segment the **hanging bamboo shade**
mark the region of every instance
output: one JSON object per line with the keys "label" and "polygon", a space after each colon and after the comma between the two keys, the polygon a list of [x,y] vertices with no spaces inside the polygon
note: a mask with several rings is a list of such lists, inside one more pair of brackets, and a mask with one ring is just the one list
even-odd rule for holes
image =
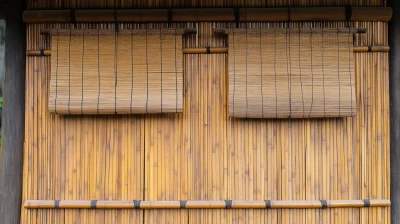
{"label": "hanging bamboo shade", "polygon": [[353,116],[356,110],[353,52],[353,36],[354,29],[284,29],[271,29],[226,29],[229,38],[229,115],[235,117],[260,118],[277,118],[340,117]]}
{"label": "hanging bamboo shade", "polygon": [[121,114],[182,112],[182,99],[183,77],[182,36],[184,29],[156,29],[152,30],[52,30],[51,75],[49,101],[49,111],[59,114]]}

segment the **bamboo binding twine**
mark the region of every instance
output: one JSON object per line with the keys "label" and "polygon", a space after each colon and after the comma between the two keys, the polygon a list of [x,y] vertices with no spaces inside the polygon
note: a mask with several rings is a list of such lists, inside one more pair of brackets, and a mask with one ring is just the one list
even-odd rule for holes
{"label": "bamboo binding twine", "polygon": [[111,209],[293,209],[340,208],[363,207],[386,207],[390,206],[390,200],[371,200],[367,199],[365,200],[317,200],[299,201],[289,200],[285,201],[265,200],[248,201],[244,200],[231,200],[209,201],[193,201],[189,200],[171,201],[142,201],[138,200],[124,201],[86,200],[26,200],[23,207],[30,209]]}
{"label": "bamboo binding twine", "polygon": [[182,39],[183,29],[126,30],[83,30],[52,30],[52,44],[51,75],[49,101],[49,111],[59,114],[123,114],[146,113],[168,113],[182,112],[183,65],[182,52]]}
{"label": "bamboo binding twine", "polygon": [[229,114],[233,117],[260,118],[292,118],[327,117],[339,117],[354,116],[356,109],[354,78],[353,45],[353,33],[355,29],[346,28],[342,29],[326,29],[322,28],[316,29],[300,28],[302,29],[274,28],[270,29],[227,29],[229,44]]}

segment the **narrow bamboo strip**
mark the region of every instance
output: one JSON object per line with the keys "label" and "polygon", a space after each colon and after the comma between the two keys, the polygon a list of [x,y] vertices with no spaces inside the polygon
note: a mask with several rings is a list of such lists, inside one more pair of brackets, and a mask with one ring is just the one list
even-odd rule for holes
{"label": "narrow bamboo strip", "polygon": [[49,209],[53,208],[58,209],[128,209],[303,209],[326,208],[342,208],[365,207],[390,207],[390,200],[378,199],[376,200],[296,200],[266,200],[262,201],[239,200],[209,201],[197,201],[193,200],[183,201],[138,201],[134,200],[128,201],[119,201],[89,200],[25,200],[24,207],[28,209]]}
{"label": "narrow bamboo strip", "polygon": [[[188,47],[181,49],[183,50],[183,54],[210,54],[227,53],[229,52],[229,48],[225,47],[207,47],[189,48]],[[389,52],[390,48],[389,46],[357,46],[353,47],[353,52],[357,53],[374,52]],[[44,49],[40,50],[27,50],[26,56],[51,56],[51,50],[47,49]]]}
{"label": "narrow bamboo strip", "polygon": [[23,19],[24,23],[65,22],[92,23],[111,22],[194,22],[237,21],[256,22],[260,21],[265,22],[288,21],[345,21],[348,19],[351,21],[389,21],[392,16],[392,9],[389,7],[351,7],[347,10],[346,7],[291,7],[287,8],[203,8],[181,9],[87,9],[65,10],[28,10],[23,12]]}

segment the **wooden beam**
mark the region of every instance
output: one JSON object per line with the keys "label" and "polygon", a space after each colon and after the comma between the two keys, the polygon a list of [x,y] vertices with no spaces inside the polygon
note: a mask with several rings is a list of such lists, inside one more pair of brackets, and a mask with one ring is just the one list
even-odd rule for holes
{"label": "wooden beam", "polygon": [[65,23],[77,22],[82,23],[128,22],[189,22],[268,22],[291,21],[389,21],[392,15],[392,9],[388,7],[313,7],[289,8],[202,8],[180,9],[81,9],[71,10],[67,9],[59,10],[31,10],[23,12],[23,20],[27,23],[48,23],[52,22]]}
{"label": "wooden beam", "polygon": [[24,138],[25,102],[25,77],[26,27],[22,20],[21,16],[25,7],[25,0],[8,0],[1,5],[6,21],[5,44],[5,80],[3,94],[4,98],[3,105],[2,123],[3,127],[2,146],[0,150],[0,223],[20,223],[20,217],[22,197],[23,158]]}
{"label": "wooden beam", "polygon": [[393,9],[393,15],[392,19],[389,23],[388,35],[391,48],[389,55],[389,81],[390,103],[390,168],[391,172],[390,185],[390,197],[392,201],[391,214],[391,219],[392,223],[400,223],[400,87],[400,44],[400,1],[396,0],[389,0],[388,3]]}

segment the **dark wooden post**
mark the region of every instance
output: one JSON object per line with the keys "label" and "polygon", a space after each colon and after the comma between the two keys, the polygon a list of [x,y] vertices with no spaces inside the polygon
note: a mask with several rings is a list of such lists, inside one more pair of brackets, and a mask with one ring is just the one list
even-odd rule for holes
{"label": "dark wooden post", "polygon": [[22,196],[23,157],[24,139],[25,89],[25,77],[26,27],[22,20],[22,13],[25,8],[25,0],[6,0],[2,3],[0,0],[0,18],[5,18],[6,22],[5,55],[5,81],[3,93],[4,98],[3,107],[3,138],[2,149],[0,149],[0,223],[20,223],[20,219]]}
{"label": "dark wooden post", "polygon": [[400,41],[400,0],[389,0],[388,2],[389,6],[393,7],[393,15],[392,19],[389,23],[389,44],[391,48],[389,55],[389,72],[390,76],[389,80],[390,96],[390,115],[391,119],[390,123],[391,135],[391,147],[390,151],[391,155],[390,159],[391,167],[391,195],[390,195],[392,204],[391,209],[391,217],[392,223],[400,223],[400,87]]}

